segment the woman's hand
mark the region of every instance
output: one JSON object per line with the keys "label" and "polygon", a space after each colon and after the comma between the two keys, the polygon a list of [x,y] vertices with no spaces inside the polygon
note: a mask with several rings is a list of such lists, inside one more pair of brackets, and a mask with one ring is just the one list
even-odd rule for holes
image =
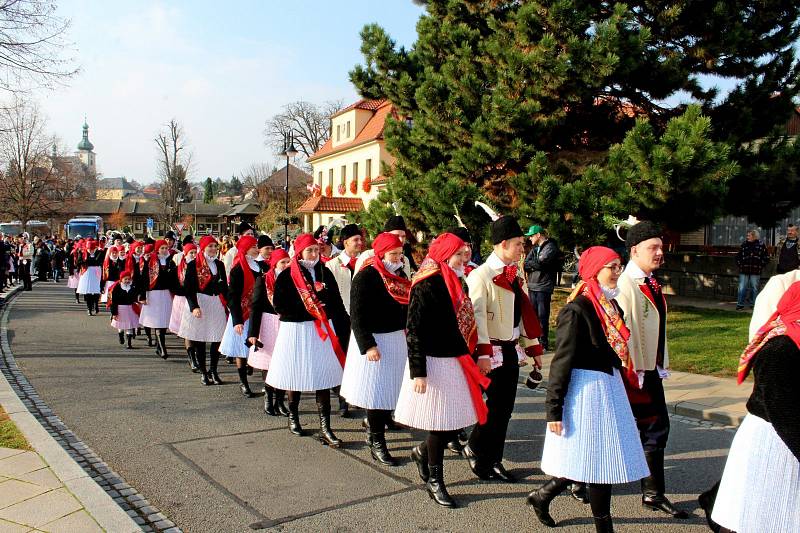
{"label": "woman's hand", "polygon": [[237,335],[242,335],[244,330],[244,329],[242,324],[237,324],[233,328]]}
{"label": "woman's hand", "polygon": [[369,348],[366,353],[366,358],[367,356],[368,361],[375,362],[380,361],[381,357],[380,351],[376,345],[375,347]]}
{"label": "woman's hand", "polygon": [[418,377],[414,379],[414,392],[421,394],[425,394],[427,387],[427,377]]}
{"label": "woman's hand", "polygon": [[249,336],[248,341],[252,347],[253,346],[256,347],[257,345],[258,340],[257,337],[250,337]]}
{"label": "woman's hand", "polygon": [[192,310],[192,315],[196,318],[202,318],[202,312],[200,308],[195,308],[197,309]]}
{"label": "woman's hand", "polygon": [[547,425],[548,431],[552,432],[557,435],[561,437],[563,430],[563,424],[560,420],[555,422],[548,422]]}
{"label": "woman's hand", "polygon": [[141,301],[142,305],[148,305],[148,300],[146,299],[142,300]]}

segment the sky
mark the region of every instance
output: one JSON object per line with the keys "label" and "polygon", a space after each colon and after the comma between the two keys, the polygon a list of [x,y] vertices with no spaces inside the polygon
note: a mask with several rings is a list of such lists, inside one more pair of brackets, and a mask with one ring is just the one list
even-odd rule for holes
{"label": "sky", "polygon": [[238,175],[255,162],[276,163],[275,153],[264,145],[264,122],[291,101],[304,100],[319,104],[329,100],[355,101],[359,97],[347,77],[352,67],[362,61],[359,32],[365,24],[376,22],[386,29],[399,45],[411,46],[416,38],[415,25],[423,10],[409,0],[251,0],[171,2],[153,1],[57,0],[59,15],[70,19],[69,37],[80,73],[65,86],[33,95],[48,120],[48,130],[59,137],[68,150],[74,150],[81,138],[84,115],[90,127],[89,137],[95,148],[98,170],[105,177],[124,177],[146,184],[157,180],[157,155],[154,137],[173,118],[183,125],[192,156],[191,181]]}

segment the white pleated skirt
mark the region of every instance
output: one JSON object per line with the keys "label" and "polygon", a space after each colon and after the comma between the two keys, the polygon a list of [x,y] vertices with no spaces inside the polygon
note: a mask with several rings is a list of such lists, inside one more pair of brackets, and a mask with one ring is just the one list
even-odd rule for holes
{"label": "white pleated skirt", "polygon": [[408,352],[405,331],[399,330],[394,332],[374,334],[381,356],[381,360],[373,362],[368,360],[365,354],[361,354],[355,336],[351,337],[343,374],[340,394],[351,404],[366,409],[374,409],[391,410],[395,409],[403,380],[405,366],[408,359]]}
{"label": "white pleated skirt", "polygon": [[249,349],[245,344],[247,334],[249,326],[249,319],[244,321],[243,328],[243,333],[240,335],[235,332],[232,320],[232,315],[229,314],[227,319],[226,326],[219,349],[219,352],[227,357],[242,358],[247,359],[249,353]]}
{"label": "white pleated skirt", "polygon": [[614,484],[632,482],[648,476],[649,472],[637,428],[619,371],[615,369],[613,376],[599,371],[573,369],[563,410],[563,431],[561,437],[547,430],[540,469],[549,475],[590,483]]}
{"label": "white pleated skirt", "polygon": [[[738,429],[731,446],[712,514],[712,519],[722,526],[738,533],[800,533],[800,463],[776,432],[772,424],[759,417],[748,413]],[[797,406],[786,406],[789,410]]]}
{"label": "white pleated skirt", "polygon": [[127,330],[139,328],[139,317],[133,309],[133,306],[129,305],[119,305],[117,319],[111,321],[111,326],[118,330]]}
{"label": "white pleated skirt", "polygon": [[67,286],[72,289],[77,289],[78,287],[80,275],[76,273],[69,276]]}
{"label": "white pleated skirt", "polygon": [[213,296],[197,293],[197,299],[202,317],[197,319],[191,312],[188,302],[182,315],[178,336],[188,340],[199,342],[220,342],[224,333],[226,324],[226,312],[218,295]]}
{"label": "white pleated skirt", "polygon": [[291,391],[313,391],[327,389],[340,385],[343,371],[329,338],[322,342],[313,321],[303,322],[281,322],[274,348],[266,383],[276,388]]}
{"label": "white pleated skirt", "polygon": [[261,348],[251,347],[247,361],[249,366],[261,370],[269,370],[276,339],[279,331],[280,323],[278,315],[267,313],[262,313],[258,339],[263,345]]}
{"label": "white pleated skirt", "polygon": [[395,409],[394,420],[406,426],[429,431],[447,431],[458,430],[471,426],[478,421],[465,376],[460,364],[456,358],[443,358],[427,357],[427,388],[424,394],[414,392],[414,380],[410,378],[410,370],[407,362],[403,373],[404,377]]}
{"label": "white pleated skirt", "polygon": [[170,291],[166,289],[147,291],[146,296],[147,304],[142,306],[140,317],[140,322],[143,327],[156,328],[168,328],[169,326],[172,307],[172,297]]}
{"label": "white pleated skirt", "polygon": [[108,292],[113,284],[116,282],[114,281],[106,281],[102,293],[100,302],[103,303],[107,303],[108,297]]}
{"label": "white pleated skirt", "polygon": [[178,335],[183,314],[188,306],[188,303],[185,296],[181,295],[177,295],[173,298],[168,330],[177,335]]}
{"label": "white pleated skirt", "polygon": [[92,266],[85,269],[87,270],[80,275],[77,288],[77,292],[84,295],[89,294],[101,294],[101,268],[97,266]]}

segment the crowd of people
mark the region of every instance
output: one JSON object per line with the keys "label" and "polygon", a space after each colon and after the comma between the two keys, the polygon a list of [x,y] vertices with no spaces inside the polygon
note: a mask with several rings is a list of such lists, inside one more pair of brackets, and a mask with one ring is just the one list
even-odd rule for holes
{"label": "crowd of people", "polygon": [[[521,368],[532,363],[527,382],[533,387],[541,381],[542,355],[547,345],[550,300],[559,259],[557,246],[538,225],[524,232],[513,217],[493,215],[490,256],[481,262],[468,229],[461,226],[442,233],[428,243],[426,257],[417,265],[406,246],[407,229],[402,216],[392,216],[365,251],[366,237],[355,223],[342,227],[335,247],[326,228],[296,237],[287,251],[244,222],[226,251],[213,235],[177,242],[174,233],[155,241],[81,239],[65,248],[65,268],[77,302],[82,298],[91,317],[105,304],[120,343],[130,349],[141,332],[158,357],[168,358],[167,331],[183,339],[188,364],[204,387],[222,383],[217,367],[223,357],[236,366],[242,395],[255,397],[250,383],[256,370],[263,390],[265,414],[286,417],[288,430],[297,436],[306,434],[298,407],[302,392],[315,394],[320,442],[331,447],[342,446],[331,421],[333,392],[338,396],[340,415],[347,416],[351,405],[364,410],[363,427],[372,458],[387,469],[399,464],[386,444],[385,432],[399,425],[427,432],[425,439],[408,451],[431,499],[444,507],[458,507],[445,482],[443,457],[447,448],[464,455],[477,479],[514,483],[517,478],[503,466],[506,435],[514,407]],[[565,489],[589,506],[598,532],[613,532],[611,507],[612,485],[640,481],[642,506],[681,520],[689,516],[668,499],[663,460],[671,428],[662,381],[669,378],[666,300],[655,274],[665,258],[660,227],[646,220],[631,227],[625,241],[627,264],[616,250],[602,246],[591,246],[580,255],[579,281],[558,316],[545,404],[547,423],[541,468],[550,478],[526,498],[542,525],[557,526],[549,505]],[[758,298],[753,320],[761,320],[741,358],[740,381],[753,369],[755,387],[720,481],[699,499],[712,530],[740,532],[800,531],[800,425],[790,411],[800,394],[791,381],[800,363],[800,271],[792,269]],[[536,247],[526,257],[524,245],[527,238]]]}

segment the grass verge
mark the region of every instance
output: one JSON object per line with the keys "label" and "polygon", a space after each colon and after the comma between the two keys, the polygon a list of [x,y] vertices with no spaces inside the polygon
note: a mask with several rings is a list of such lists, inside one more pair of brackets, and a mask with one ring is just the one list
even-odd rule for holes
{"label": "grass verge", "polygon": [[0,406],[0,447],[5,448],[28,450],[32,450],[28,442],[4,410]]}

